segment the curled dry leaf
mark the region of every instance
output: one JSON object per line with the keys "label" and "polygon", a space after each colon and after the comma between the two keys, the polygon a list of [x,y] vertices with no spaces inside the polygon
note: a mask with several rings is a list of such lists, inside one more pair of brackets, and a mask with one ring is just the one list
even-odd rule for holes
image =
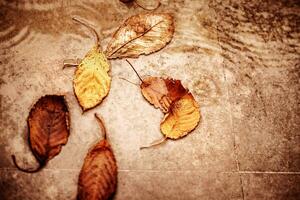
{"label": "curled dry leaf", "polygon": [[171,104],[179,99],[188,92],[182,85],[180,80],[175,80],[170,78],[164,79],[160,77],[146,77],[142,82],[140,86],[141,87],[141,91],[146,100],[147,100],[157,108],[161,109],[164,113],[168,112],[171,105]]}
{"label": "curled dry leaf", "polygon": [[79,176],[77,200],[106,200],[112,197],[116,190],[117,182],[117,166],[115,158],[112,149],[110,145],[106,139],[106,133],[104,125],[100,118],[96,115],[95,115],[104,133],[104,139],[98,142],[88,153],[85,158],[84,163]]}
{"label": "curled dry leaf", "polygon": [[102,101],[108,94],[110,89],[111,79],[110,74],[109,76],[110,67],[109,63],[105,55],[100,50],[99,38],[95,30],[88,25],[77,18],[72,18],[81,24],[87,27],[95,33],[97,40],[95,45],[86,55],[78,65],[77,70],[76,68],[75,75],[73,81],[73,85],[75,94],[81,107],[82,107],[83,111],[93,108],[102,102]]}
{"label": "curled dry leaf", "polygon": [[117,58],[132,57],[137,57],[143,54],[147,55],[151,53],[155,52],[163,48],[168,43],[171,41],[174,31],[174,25],[172,16],[169,14],[160,14],[149,13],[145,14],[140,14],[132,16],[125,21],[119,28],[115,33],[107,48],[105,53],[109,59]]}
{"label": "curled dry leaf", "polygon": [[158,108],[162,110],[162,112],[166,113],[161,123],[161,131],[164,135],[164,138],[154,142],[148,146],[140,147],[142,148],[146,148],[154,146],[162,143],[168,138],[173,139],[177,139],[182,137],[186,135],[196,128],[201,118],[199,106],[195,100],[192,94],[187,89],[183,87],[180,80],[176,80],[169,78],[164,79],[160,77],[147,77],[143,80],[128,60],[126,60],[130,65],[137,75],[141,81],[141,85],[140,86],[142,94],[149,103],[153,104],[155,108]]}
{"label": "curled dry leaf", "polygon": [[165,116],[161,123],[160,127],[162,132],[165,136],[165,137],[173,139],[177,139],[186,135],[190,132],[196,127],[200,120],[201,115],[200,117],[199,107],[197,103],[191,93],[187,93],[177,101],[176,101],[171,105],[170,110]]}
{"label": "curled dry leaf", "polygon": [[16,159],[14,155],[12,157],[14,163],[18,169],[22,171],[31,173],[39,171],[50,160],[58,154],[61,150],[62,146],[66,144],[68,139],[69,133],[69,114],[67,105],[64,96],[54,95],[46,95],[38,100],[31,110],[29,116],[27,120],[29,131],[29,144],[32,151],[35,157],[39,163],[39,167],[35,169],[23,169],[17,164]]}

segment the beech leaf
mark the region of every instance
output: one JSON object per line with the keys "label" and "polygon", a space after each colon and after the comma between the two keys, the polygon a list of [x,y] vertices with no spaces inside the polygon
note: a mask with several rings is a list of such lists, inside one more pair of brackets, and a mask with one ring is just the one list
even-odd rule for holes
{"label": "beech leaf", "polygon": [[182,85],[180,80],[176,80],[169,78],[164,79],[160,77],[149,77],[151,76],[144,78],[142,83],[141,84],[141,91],[145,99],[149,101],[149,103],[153,104],[155,108],[157,108],[161,109],[164,113],[168,112],[170,107],[173,102],[178,100],[179,99],[188,92]]}
{"label": "beech leaf", "polygon": [[110,69],[109,64],[104,54],[100,51],[98,47],[95,47],[90,50],[82,61],[76,69],[74,78],[73,82],[74,90],[76,96],[84,112],[85,111],[94,107],[101,103],[103,99],[107,96],[110,89],[111,79],[108,73]]}
{"label": "beech leaf", "polygon": [[110,145],[106,139],[106,131],[103,123],[101,119],[95,113],[95,116],[99,122],[100,126],[101,126],[104,133],[104,139],[98,142],[88,153],[85,158],[84,163],[79,176],[78,185],[78,189],[77,200],[105,200],[110,199],[116,190],[117,182],[117,166],[115,157],[112,149]]}
{"label": "beech leaf", "polygon": [[39,163],[39,167],[35,169],[23,169],[17,164],[16,159],[14,155],[12,157],[14,163],[19,170],[30,173],[37,172],[45,166],[47,162],[57,155],[58,155],[61,150],[62,146],[66,144],[68,139],[69,133],[69,113],[67,105],[64,96],[56,95],[47,95],[40,98],[33,107],[30,112],[27,120],[29,132],[29,144],[32,152],[35,157]]}
{"label": "beech leaf", "polygon": [[144,14],[140,14],[129,17],[119,28],[114,34],[112,39],[108,45],[105,53],[109,59],[130,57],[135,58],[142,54],[147,55],[151,53],[155,52],[161,49],[167,45],[171,40],[173,36],[174,31],[174,27],[173,18],[170,14],[165,14],[148,13]]}
{"label": "beech leaf", "polygon": [[192,94],[188,93],[189,94],[186,94],[177,101],[176,101],[171,105],[170,110],[165,116],[161,123],[160,127],[162,132],[165,136],[166,137],[172,139],[177,139],[186,135],[194,129],[198,124],[200,120],[201,115],[200,117],[199,107]]}
{"label": "beech leaf", "polygon": [[77,66],[75,73],[73,81],[73,85],[75,94],[80,105],[83,111],[93,108],[102,102],[103,99],[108,95],[110,88],[111,82],[111,78],[109,74],[110,68],[109,62],[103,52],[101,52],[99,41],[99,37],[96,31],[89,25],[85,22],[76,18],[72,18],[74,20],[90,29],[96,36],[96,44],[85,56],[78,64],[74,63],[74,64],[65,63],[64,66]]}
{"label": "beech leaf", "polygon": [[153,142],[149,145],[141,147],[141,149],[150,147],[158,145],[164,142],[168,139],[177,139],[182,137],[186,135],[196,128],[201,118],[199,106],[195,100],[192,94],[187,89],[183,87],[180,80],[177,80],[170,78],[153,77],[149,76],[143,79],[140,76],[130,62],[126,60],[135,72],[139,78],[141,82],[140,86],[142,94],[146,100],[156,108],[160,108],[165,115],[160,125],[161,132],[163,133],[164,137],[158,140]]}

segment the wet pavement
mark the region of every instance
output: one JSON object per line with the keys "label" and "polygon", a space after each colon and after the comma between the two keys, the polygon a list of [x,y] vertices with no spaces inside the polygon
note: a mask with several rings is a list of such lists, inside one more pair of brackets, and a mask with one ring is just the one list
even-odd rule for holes
{"label": "wet pavement", "polygon": [[[130,16],[145,11],[134,4],[126,5],[118,1],[65,1],[36,0],[0,1],[0,96],[1,100],[0,147],[0,199],[8,200],[25,199],[76,199],[78,175],[87,151],[102,137],[93,113],[99,113],[105,121],[109,139],[115,152],[119,170],[117,192],[114,199],[247,199],[300,199],[300,5],[300,1],[225,1],[209,0],[199,1],[161,0],[162,6],[155,12],[169,12],[175,17],[175,34],[170,44],[156,53],[130,60],[140,75],[167,76],[182,80],[183,84],[191,90],[201,107],[202,121],[192,133],[178,141],[168,141],[163,145],[149,149],[139,150],[140,147],[162,137],[159,128],[163,114],[144,100],[138,87],[121,79],[125,78],[137,84],[139,80],[125,61],[121,59],[111,61],[112,86],[108,97],[97,107],[83,114],[73,93],[72,82],[74,69],[70,68],[62,70],[63,59],[82,58],[93,45],[93,36],[85,29],[72,21],[71,16],[80,16],[94,26],[101,37],[101,44],[104,50],[114,32],[123,21]],[[62,149],[61,153],[49,162],[41,172],[34,174],[26,174],[17,170],[12,163],[10,154],[15,154],[21,166],[37,166],[28,146],[26,120],[31,106],[42,96],[47,94],[65,94],[70,108],[71,131],[68,143]]]}

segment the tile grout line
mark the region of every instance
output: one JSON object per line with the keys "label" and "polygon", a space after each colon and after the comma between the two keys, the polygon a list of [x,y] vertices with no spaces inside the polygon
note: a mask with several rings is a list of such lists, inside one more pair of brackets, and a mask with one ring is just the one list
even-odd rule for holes
{"label": "tile grout line", "polygon": [[[244,190],[242,178],[242,173],[240,173],[240,167],[237,153],[236,142],[236,136],[234,131],[233,124],[232,110],[232,106],[230,102],[229,95],[229,89],[227,80],[225,71],[224,62],[224,58],[220,55],[223,58],[221,66],[222,66],[222,71],[226,87],[226,91],[227,101],[229,104],[229,109],[230,127],[232,133],[231,136],[233,139],[233,144],[234,150],[233,150],[235,162],[236,164],[237,173],[239,174],[240,187],[242,196],[242,199],[245,200]],[[219,45],[221,49],[221,52],[224,51],[220,43],[220,39],[219,34],[217,31],[217,36]],[[218,27],[218,24],[217,25]]]}
{"label": "tile grout line", "polygon": [[287,172],[283,171],[240,171],[237,173],[244,174],[273,174],[288,175],[300,175],[300,172],[286,171]]}
{"label": "tile grout line", "polygon": [[[239,174],[239,178],[241,194],[242,194],[242,199],[245,200],[244,190],[243,183],[240,171],[239,161],[238,158],[236,145],[235,134],[233,128],[233,122],[232,115],[231,110],[232,112],[232,106],[229,100],[229,95],[228,84],[226,76],[224,69],[224,61],[223,59],[222,66],[222,70],[226,87],[226,91],[227,101],[229,104],[229,111],[230,127],[231,125],[230,129],[232,133],[231,136],[233,140],[233,148],[234,158],[236,166],[237,173]],[[220,46],[222,49],[221,45]]]}
{"label": "tile grout line", "polygon": [[236,165],[237,172],[239,175],[240,187],[241,189],[242,199],[245,200],[244,190],[242,178],[242,174],[240,170],[240,166],[237,153],[236,140],[235,131],[234,133],[233,124],[233,120],[231,110],[232,112],[232,106],[229,100],[229,96],[228,85],[225,72],[224,69],[224,61],[222,64],[222,69],[227,91],[226,92],[227,96],[227,100],[229,104],[229,112],[230,123],[233,141],[234,153],[234,157]]}

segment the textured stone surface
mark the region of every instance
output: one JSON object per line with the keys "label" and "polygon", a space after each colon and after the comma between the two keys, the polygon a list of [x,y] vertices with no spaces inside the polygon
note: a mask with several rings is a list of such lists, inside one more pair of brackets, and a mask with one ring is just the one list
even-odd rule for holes
{"label": "textured stone surface", "polygon": [[[173,40],[162,50],[153,54],[130,60],[140,75],[167,76],[182,80],[183,84],[191,90],[201,107],[202,120],[199,125],[191,134],[177,141],[168,141],[164,144],[150,149],[139,150],[140,147],[162,137],[158,126],[164,114],[144,100],[138,87],[121,79],[125,78],[136,83],[140,82],[125,60],[111,60],[112,85],[108,97],[97,107],[83,114],[73,93],[72,80],[74,69],[70,68],[62,70],[63,59],[82,58],[93,44],[92,36],[84,27],[72,22],[71,16],[76,15],[83,18],[95,27],[101,38],[103,48],[105,48],[115,30],[128,16],[145,11],[133,4],[125,5],[118,1],[61,1],[39,0],[29,1],[0,1],[0,98],[0,199],[75,199],[76,195],[78,174],[88,149],[103,136],[94,117],[95,111],[103,117],[111,144],[115,152],[119,168],[118,189],[115,199],[295,199],[299,199],[300,159],[300,1],[291,1],[223,1],[209,0],[199,1],[161,0],[162,5],[157,12],[171,12],[175,18],[175,32]],[[34,167],[36,163],[28,147],[26,119],[32,105],[44,94],[65,94],[69,105],[71,118],[71,133],[67,145],[63,147],[61,153],[49,162],[43,170],[36,174],[25,174],[15,169],[11,160],[11,154],[15,154],[21,166]]]}
{"label": "textured stone surface", "polygon": [[286,174],[243,174],[242,176],[244,189],[245,193],[245,199],[285,199],[294,200],[299,199],[300,193],[300,175]]}

